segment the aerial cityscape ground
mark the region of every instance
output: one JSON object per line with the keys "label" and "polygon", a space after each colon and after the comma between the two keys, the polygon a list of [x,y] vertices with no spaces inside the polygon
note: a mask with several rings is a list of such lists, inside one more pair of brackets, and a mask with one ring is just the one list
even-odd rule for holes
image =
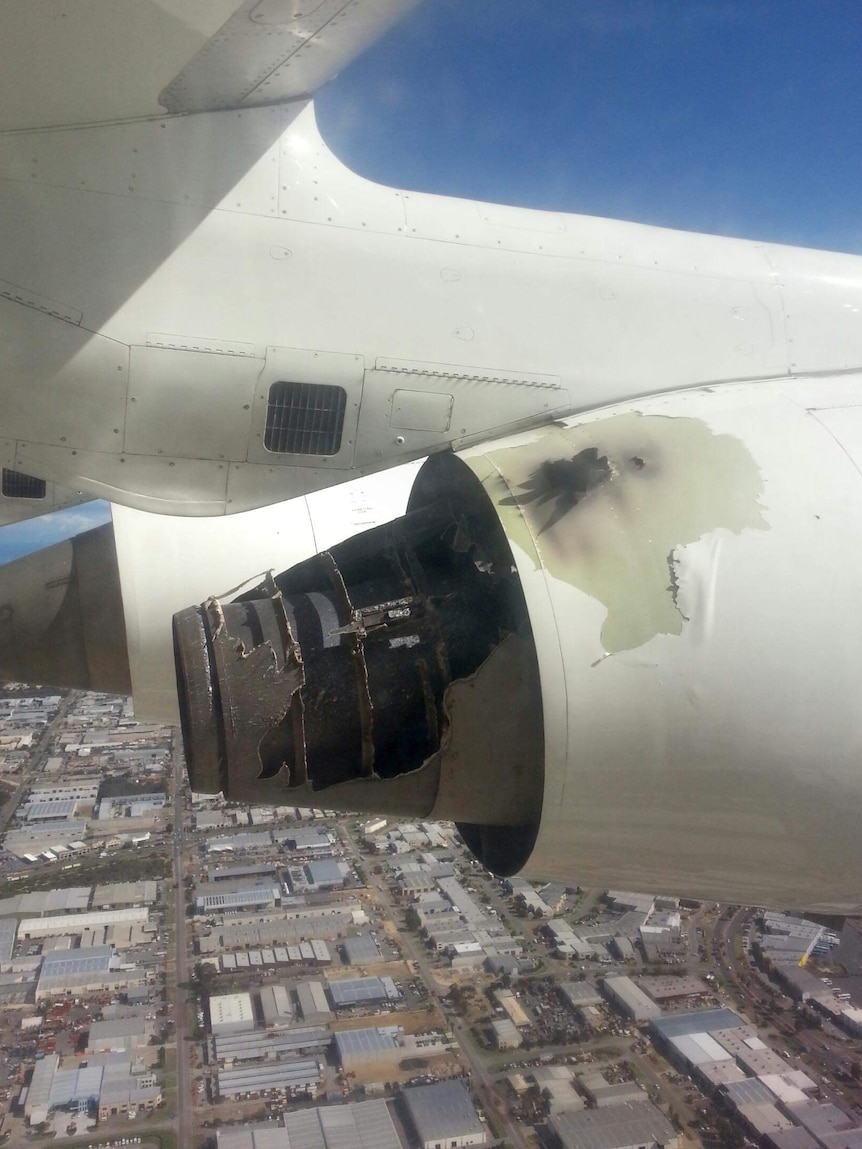
{"label": "aerial cityscape ground", "polygon": [[637,1146],[769,1146],[775,1149],[862,1149],[862,934],[854,921],[803,918],[774,908],[691,902],[669,889],[643,894],[565,886],[498,880],[474,862],[451,823],[401,823],[285,807],[248,809],[189,792],[177,732],[135,720],[126,699],[8,685],[0,699],[0,1144],[235,1149],[438,1149],[490,1144],[520,1149],[626,1149]]}

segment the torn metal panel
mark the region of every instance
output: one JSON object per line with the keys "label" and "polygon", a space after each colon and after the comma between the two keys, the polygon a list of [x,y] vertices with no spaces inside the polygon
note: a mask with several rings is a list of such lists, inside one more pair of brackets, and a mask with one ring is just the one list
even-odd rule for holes
{"label": "torn metal panel", "polygon": [[[541,705],[535,656],[517,576],[492,507],[468,469],[450,456],[429,473],[446,471],[447,493],[442,499],[433,482],[420,484],[406,517],[328,550],[229,602],[210,601],[175,617],[175,633],[187,756],[194,789],[222,789],[232,800],[305,801],[339,809],[370,808],[416,816],[444,808],[466,823],[488,822],[512,833],[522,825],[525,845],[515,851],[506,835],[508,864],[515,868],[527,857],[538,825],[542,791]],[[505,717],[499,714],[500,702],[508,694]]]}

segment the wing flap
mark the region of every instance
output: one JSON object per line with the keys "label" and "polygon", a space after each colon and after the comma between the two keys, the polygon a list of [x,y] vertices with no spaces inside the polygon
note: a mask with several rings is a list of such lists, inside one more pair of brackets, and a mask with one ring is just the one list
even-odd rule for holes
{"label": "wing flap", "polygon": [[419,0],[258,0],[247,0],[159,95],[160,101],[170,113],[188,113],[283,102],[310,96],[405,14]]}

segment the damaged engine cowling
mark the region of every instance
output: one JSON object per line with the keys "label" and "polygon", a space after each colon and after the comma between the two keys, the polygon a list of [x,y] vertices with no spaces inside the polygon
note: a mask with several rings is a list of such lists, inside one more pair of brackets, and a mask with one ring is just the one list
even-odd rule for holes
{"label": "damaged engine cowling", "polygon": [[857,830],[862,786],[862,611],[862,453],[852,380],[778,381],[672,394],[570,420],[462,452],[433,456],[418,474],[406,517],[338,545],[231,602],[211,601],[174,618],[185,743],[193,787],[242,800],[455,819],[471,849],[493,870],[592,886],[653,889],[760,904],[779,903],[853,911],[862,901],[862,837]]}
{"label": "damaged engine cowling", "polygon": [[429,491],[405,517],[341,543],[227,603],[214,600],[175,616],[174,629],[181,712],[191,786],[198,791],[222,791],[232,800],[321,806],[342,810],[380,811],[412,817],[445,817],[482,826],[486,837],[505,827],[507,854],[516,866],[526,859],[537,829],[541,805],[543,746],[537,664],[526,608],[505,536],[469,471],[455,461],[458,471],[439,492]]}

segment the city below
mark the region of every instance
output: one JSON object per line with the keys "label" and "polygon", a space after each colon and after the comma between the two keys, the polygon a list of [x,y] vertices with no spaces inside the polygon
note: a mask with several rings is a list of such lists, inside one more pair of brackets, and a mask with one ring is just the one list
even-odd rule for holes
{"label": "city below", "polygon": [[856,921],[807,917],[778,908],[692,902],[670,889],[636,893],[581,888],[574,872],[569,885],[499,880],[476,863],[449,822],[401,823],[292,807],[241,807],[189,791],[178,732],[135,719],[125,698],[9,685],[0,699],[0,1145],[133,1146],[167,1149],[451,1149],[477,1145],[529,1149],[628,1149],[765,1146],[774,1149],[862,1149],[862,933]]}

